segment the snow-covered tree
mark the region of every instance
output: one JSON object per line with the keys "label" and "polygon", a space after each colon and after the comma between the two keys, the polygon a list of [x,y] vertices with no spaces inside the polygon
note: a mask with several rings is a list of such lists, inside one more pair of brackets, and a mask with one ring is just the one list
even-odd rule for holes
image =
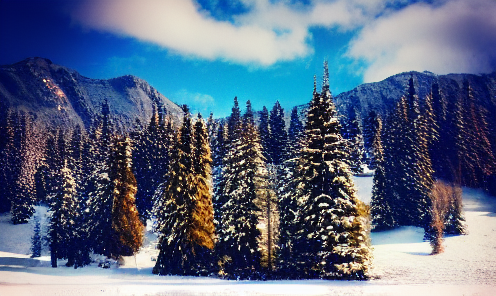
{"label": "snow-covered tree", "polygon": [[368,240],[367,213],[365,206],[357,197],[348,165],[345,144],[340,132],[340,126],[329,88],[329,79],[327,63],[325,63],[322,93],[318,94],[315,90],[307,116],[307,121],[305,129],[305,145],[302,150],[297,169],[298,184],[296,194],[298,198],[299,209],[296,227],[297,231],[294,249],[297,272],[294,276],[309,278],[326,278],[363,279],[367,277],[370,266],[371,252]]}
{"label": "snow-covered tree", "polygon": [[262,151],[263,155],[265,158],[267,163],[271,163],[271,156],[270,149],[271,143],[270,138],[269,115],[269,111],[264,105],[263,108],[261,112],[260,113],[259,125],[258,127],[260,140],[262,147]]}
{"label": "snow-covered tree", "polygon": [[295,172],[299,155],[302,145],[301,141],[303,134],[303,125],[299,119],[297,108],[295,106],[292,110],[290,124],[288,131],[288,138],[287,153],[288,159],[285,161],[281,170],[279,184],[277,194],[279,198],[278,205],[280,218],[279,233],[279,243],[278,266],[279,274],[284,278],[289,278],[294,271],[293,259],[293,240],[296,233],[295,226],[298,207],[297,200],[295,197],[296,185]]}
{"label": "snow-covered tree", "polygon": [[361,120],[357,111],[353,108],[349,111],[349,115],[345,122],[344,127],[342,131],[343,137],[347,140],[347,144],[349,151],[349,157],[350,169],[354,174],[358,174],[363,172],[362,166],[364,162],[364,158],[365,152]]}
{"label": "snow-covered tree", "polygon": [[194,126],[193,172],[195,179],[195,184],[193,187],[195,199],[195,205],[193,210],[192,221],[191,239],[196,244],[195,251],[197,266],[195,266],[197,274],[206,275],[214,270],[214,260],[212,250],[215,244],[215,233],[214,216],[212,198],[212,190],[211,165],[212,161],[210,153],[209,139],[205,124],[200,114],[198,114],[198,119]]}
{"label": "snow-covered tree", "polygon": [[138,191],[136,195],[137,206],[140,213],[141,219],[145,222],[150,216],[154,202],[153,199],[154,194],[159,185],[165,182],[165,178],[169,160],[169,152],[171,143],[169,142],[170,134],[174,132],[172,128],[172,121],[166,117],[166,111],[161,108],[154,105],[152,116],[146,130],[135,133],[133,140],[135,144],[135,151],[133,154],[133,171],[136,177],[138,184]]}
{"label": "snow-covered tree", "polygon": [[395,219],[395,214],[393,211],[393,200],[391,200],[390,184],[387,179],[386,176],[382,142],[381,136],[382,130],[382,119],[378,116],[376,117],[377,123],[377,128],[375,129],[375,133],[372,139],[371,151],[373,152],[372,158],[373,157],[375,165],[375,171],[373,181],[372,199],[371,200],[370,209],[372,221],[372,226],[374,230],[384,230],[393,228],[397,226]]}
{"label": "snow-covered tree", "polygon": [[269,127],[270,131],[269,142],[268,150],[270,159],[272,164],[276,165],[280,165],[287,158],[285,154],[286,147],[288,138],[284,119],[284,110],[280,104],[277,100],[273,108],[270,113],[269,122]]}
{"label": "snow-covered tree", "polygon": [[56,194],[52,198],[50,208],[52,213],[50,221],[50,227],[49,232],[51,260],[52,267],[57,267],[57,259],[68,259],[67,266],[74,266],[75,256],[74,250],[75,246],[76,227],[75,222],[77,214],[76,191],[76,183],[72,175],[72,171],[65,165],[60,171],[60,177],[58,181]]}
{"label": "snow-covered tree", "polygon": [[129,256],[137,253],[143,242],[144,232],[144,227],[141,221],[136,207],[135,196],[137,189],[137,185],[136,180],[131,170],[131,156],[132,158],[130,138],[118,138],[115,140],[112,160],[111,175],[113,186],[112,227],[112,240],[111,251],[112,257]]}
{"label": "snow-covered tree", "polygon": [[189,274],[194,275],[196,267],[195,256],[195,250],[196,244],[193,240],[193,213],[196,205],[194,185],[195,186],[195,177],[193,167],[193,134],[192,123],[187,106],[183,106],[184,117],[183,118],[183,124],[180,130],[180,137],[176,145],[171,154],[171,159],[166,183],[161,186],[162,190],[158,191],[158,196],[157,203],[155,207],[155,215],[157,218],[157,228],[160,233],[159,246],[160,251],[153,273],[163,275],[185,275]]}
{"label": "snow-covered tree", "polygon": [[42,241],[41,230],[40,221],[38,216],[34,216],[33,221],[34,219],[34,232],[32,238],[32,244],[31,249],[32,253],[31,258],[41,257]]}
{"label": "snow-covered tree", "polygon": [[247,103],[247,112],[242,123],[240,119],[232,122],[233,131],[228,151],[223,159],[222,184],[222,196],[225,201],[221,208],[221,220],[219,226],[219,253],[221,257],[221,273],[230,278],[254,278],[260,269],[261,251],[259,243],[260,238],[260,231],[257,227],[261,213],[258,204],[259,200],[267,192],[265,184],[267,174],[261,148],[259,136],[254,123],[250,105]]}

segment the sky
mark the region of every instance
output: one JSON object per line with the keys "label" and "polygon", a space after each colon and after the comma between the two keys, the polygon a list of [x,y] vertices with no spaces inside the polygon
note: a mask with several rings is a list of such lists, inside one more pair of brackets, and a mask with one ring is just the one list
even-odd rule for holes
{"label": "sky", "polygon": [[288,112],[294,106],[310,102],[315,74],[320,86],[324,59],[329,62],[330,88],[334,95],[350,90],[363,83],[380,81],[395,74],[408,71],[429,71],[437,74],[460,73],[490,73],[496,71],[496,0],[226,0],[0,0],[0,65],[11,64],[29,57],[42,57],[77,71],[86,77],[104,79],[130,74],[142,78],[171,100],[179,104],[188,104],[193,112],[201,112],[205,117],[212,111],[215,117],[229,116],[236,95],[242,106],[249,99],[256,111],[265,106],[270,110],[277,99]]}

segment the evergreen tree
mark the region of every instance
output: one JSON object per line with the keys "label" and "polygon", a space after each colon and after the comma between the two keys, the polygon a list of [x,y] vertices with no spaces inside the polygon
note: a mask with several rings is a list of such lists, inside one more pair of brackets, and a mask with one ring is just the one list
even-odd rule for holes
{"label": "evergreen tree", "polygon": [[113,186],[112,229],[112,244],[110,253],[112,257],[129,256],[135,254],[139,249],[143,243],[144,227],[139,217],[135,202],[135,196],[137,189],[137,185],[136,180],[131,170],[131,147],[130,138],[117,138],[113,146],[114,147],[111,172]]}
{"label": "evergreen tree", "polygon": [[195,260],[195,251],[196,245],[193,240],[193,212],[195,208],[195,178],[193,168],[193,139],[192,124],[187,106],[183,106],[184,117],[183,118],[183,124],[180,131],[180,138],[175,147],[171,155],[171,163],[168,171],[169,175],[163,189],[160,194],[156,207],[157,227],[161,235],[159,240],[160,250],[156,265],[153,269],[153,273],[163,275],[176,275],[195,274],[196,263]]}
{"label": "evergreen tree", "polygon": [[268,110],[264,105],[263,108],[260,114],[259,130],[260,140],[262,147],[262,151],[263,155],[265,158],[267,163],[272,163],[272,161],[270,149],[271,142],[270,137],[269,118],[269,114]]}
{"label": "evergreen tree", "polygon": [[174,133],[171,119],[163,118],[167,111],[160,111],[162,109],[154,105],[153,113],[148,126],[144,132],[136,133],[134,141],[136,146],[135,153],[133,153],[133,168],[138,184],[138,191],[136,197],[137,205],[142,221],[145,222],[150,216],[154,202],[153,199],[154,194],[160,184],[164,183],[169,160],[169,153],[170,145],[169,141],[170,133]]}
{"label": "evergreen tree", "polygon": [[266,177],[266,171],[262,154],[259,136],[255,126],[249,103],[243,124],[240,120],[232,123],[233,131],[228,151],[223,160],[224,165],[222,173],[222,197],[225,201],[221,208],[221,221],[219,225],[219,252],[221,256],[221,273],[230,278],[250,278],[255,277],[257,272],[260,271],[261,251],[258,241],[260,237],[260,231],[257,227],[261,213],[257,204],[262,196],[266,193],[264,181]]}
{"label": "evergreen tree", "polygon": [[327,64],[325,62],[322,95],[315,91],[307,116],[307,123],[305,129],[305,145],[302,150],[297,169],[298,177],[297,193],[299,208],[298,219],[295,243],[296,264],[299,276],[310,278],[332,278],[361,279],[366,278],[370,264],[370,250],[366,222],[368,214],[364,206],[357,198],[349,168],[346,162],[347,157],[345,148],[345,144],[340,132],[340,126],[329,89]]}
{"label": "evergreen tree", "polygon": [[24,112],[20,112],[17,116],[13,116],[11,123],[12,129],[11,143],[8,146],[8,164],[11,168],[7,171],[11,175],[7,178],[9,194],[11,197],[11,207],[12,223],[17,224],[27,223],[27,222],[34,212],[33,206],[35,202],[34,198],[35,196],[34,187],[35,189],[34,175],[36,171],[36,159],[41,156],[35,150],[37,145],[39,147],[41,143],[32,143],[35,138],[33,134],[32,118]]}
{"label": "evergreen tree", "polygon": [[343,136],[347,141],[350,157],[349,162],[351,171],[355,174],[359,174],[363,172],[363,168],[362,167],[364,155],[365,154],[361,124],[361,120],[354,107],[350,112],[343,132]]}
{"label": "evergreen tree", "polygon": [[280,215],[279,248],[278,265],[280,276],[284,278],[289,278],[294,271],[293,259],[293,240],[296,232],[295,225],[297,217],[298,204],[294,194],[297,186],[295,176],[295,172],[300,151],[302,147],[301,139],[303,134],[303,125],[299,119],[297,109],[295,106],[292,110],[290,125],[288,131],[288,141],[287,152],[288,158],[284,163],[281,174],[279,183],[281,184],[278,189],[278,203]]}
{"label": "evergreen tree", "polygon": [[198,274],[206,275],[213,271],[213,258],[212,250],[215,244],[215,233],[214,216],[211,191],[211,170],[210,166],[212,162],[210,154],[209,140],[206,128],[200,114],[198,114],[198,119],[195,124],[194,129],[194,151],[193,166],[195,178],[194,194],[196,203],[193,211],[191,237],[192,241],[197,245],[195,249],[195,254],[198,265],[196,268]]}
{"label": "evergreen tree", "polygon": [[[376,163],[374,158],[373,143],[379,123],[378,123],[380,115],[375,112],[376,111],[371,111],[367,116],[364,121],[363,132],[363,136],[365,153],[365,157],[364,161],[370,169],[375,169]],[[382,117],[381,120],[381,125],[382,123]]]}
{"label": "evergreen tree", "polygon": [[372,146],[371,150],[373,153],[373,157],[375,161],[375,171],[373,181],[373,188],[370,209],[372,220],[372,226],[374,230],[384,230],[393,228],[397,225],[395,219],[391,197],[389,184],[386,176],[382,142],[381,138],[382,128],[382,119],[378,116],[376,117],[377,127],[375,130],[375,134],[372,140]]}
{"label": "evergreen tree", "polygon": [[32,253],[31,258],[34,258],[42,256],[41,255],[42,242],[41,231],[40,221],[38,216],[34,216],[34,224],[35,222],[34,229],[34,233],[32,239],[32,245],[31,249]]}
{"label": "evergreen tree", "polygon": [[114,150],[112,138],[113,129],[114,130],[107,101],[102,106],[102,115],[98,124],[94,130],[92,138],[93,147],[88,147],[94,154],[86,155],[93,163],[93,170],[87,181],[86,188],[88,193],[87,210],[89,214],[88,221],[91,247],[95,253],[104,255],[109,258],[112,257],[112,209],[114,202],[113,198],[114,188],[112,172],[112,163],[111,152]]}
{"label": "evergreen tree", "polygon": [[492,152],[491,143],[489,140],[489,131],[486,116],[487,110],[477,104],[473,90],[468,82],[465,81],[463,87],[464,93],[458,104],[458,121],[457,119],[458,135],[456,143],[458,150],[459,167],[458,169],[462,184],[474,187],[488,188],[487,179],[495,170],[496,166],[495,158]]}
{"label": "evergreen tree", "polygon": [[73,250],[75,246],[75,219],[77,214],[76,207],[76,184],[70,169],[66,165],[60,170],[60,175],[57,193],[53,196],[50,208],[51,208],[52,214],[50,221],[50,228],[49,232],[50,240],[50,250],[52,267],[57,267],[57,259],[68,259],[67,266],[71,266],[74,265],[75,256]]}
{"label": "evergreen tree", "polygon": [[270,134],[269,139],[268,154],[272,164],[277,165],[281,165],[286,158],[284,154],[287,143],[287,135],[284,118],[284,111],[279,102],[277,100],[270,114],[269,123]]}

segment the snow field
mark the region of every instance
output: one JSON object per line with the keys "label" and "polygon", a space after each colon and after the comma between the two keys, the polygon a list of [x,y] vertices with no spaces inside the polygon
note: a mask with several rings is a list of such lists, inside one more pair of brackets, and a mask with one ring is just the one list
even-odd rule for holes
{"label": "snow field", "polygon": [[[247,281],[228,281],[215,278],[195,277],[155,276],[151,272],[155,262],[151,259],[159,253],[153,245],[157,238],[155,234],[147,232],[144,248],[134,257],[125,257],[124,265],[118,268],[103,269],[94,264],[77,270],[63,266],[64,261],[60,260],[59,267],[55,269],[50,267],[48,252],[44,250],[41,257],[36,259],[29,258],[33,228],[33,224],[13,225],[9,223],[10,215],[0,215],[0,295],[37,295],[179,295],[408,295],[496,295],[496,198],[487,196],[479,190],[464,189],[463,196],[465,214],[469,235],[447,237],[444,244],[446,252],[434,256],[430,256],[431,248],[429,243],[423,241],[423,230],[415,227],[404,227],[394,230],[371,234],[374,251],[374,277],[371,281],[358,282],[310,280],[306,281],[269,281],[265,282]],[[355,181],[360,198],[366,202],[370,200],[372,177],[355,177]]]}

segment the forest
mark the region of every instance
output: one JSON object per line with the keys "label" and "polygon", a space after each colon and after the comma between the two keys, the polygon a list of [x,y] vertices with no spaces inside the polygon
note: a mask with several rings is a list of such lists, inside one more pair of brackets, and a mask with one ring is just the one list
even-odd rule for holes
{"label": "forest", "polygon": [[[100,118],[88,130],[84,128],[48,130],[38,129],[31,115],[20,111],[2,111],[0,126],[0,183],[5,184],[0,196],[0,212],[11,212],[13,225],[25,223],[33,216],[35,205],[47,205],[51,213],[48,235],[42,238],[37,225],[33,239],[33,256],[39,255],[40,243],[45,240],[49,245],[52,267],[57,267],[58,259],[67,259],[67,266],[78,268],[92,263],[91,254],[100,254],[114,259],[135,254],[143,243],[144,228],[149,223],[159,235],[159,252],[153,272],[160,275],[214,276],[229,279],[331,279],[364,280],[369,278],[372,261],[369,233],[404,226],[423,227],[425,239],[431,242],[433,254],[443,252],[443,235],[463,235],[466,231],[461,198],[461,186],[485,189],[494,195],[496,171],[494,132],[488,122],[488,111],[479,104],[468,81],[463,86],[463,96],[447,98],[435,82],[428,97],[418,98],[412,76],[392,111],[384,116],[372,111],[363,119],[358,111],[345,115],[338,113],[329,86],[329,70],[325,62],[321,88],[318,92],[315,76],[312,99],[303,115],[294,107],[287,127],[282,106],[277,101],[272,109],[255,112],[248,100],[243,114],[236,97],[229,118],[217,119],[191,115],[187,106],[182,106],[183,116],[180,126],[175,126],[164,106],[155,105],[149,123],[137,121],[131,132],[121,132],[112,119],[108,102],[102,102]],[[374,171],[371,207],[357,199],[352,176],[368,173]]]}

